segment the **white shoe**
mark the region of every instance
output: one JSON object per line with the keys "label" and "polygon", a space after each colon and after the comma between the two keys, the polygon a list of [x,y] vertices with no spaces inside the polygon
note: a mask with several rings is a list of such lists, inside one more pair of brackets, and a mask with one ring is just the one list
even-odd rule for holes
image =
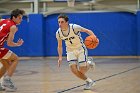
{"label": "white shoe", "polygon": [[5,90],[6,91],[11,92],[15,92],[17,89],[13,83],[10,78],[4,78],[2,82],[2,86],[4,86]]}
{"label": "white shoe", "polygon": [[84,89],[85,90],[90,90],[92,86],[96,85],[95,84],[95,81],[90,82],[86,81],[86,85]]}
{"label": "white shoe", "polygon": [[88,63],[90,67],[95,69],[95,62],[94,62],[92,57],[89,57],[87,61],[87,63]]}

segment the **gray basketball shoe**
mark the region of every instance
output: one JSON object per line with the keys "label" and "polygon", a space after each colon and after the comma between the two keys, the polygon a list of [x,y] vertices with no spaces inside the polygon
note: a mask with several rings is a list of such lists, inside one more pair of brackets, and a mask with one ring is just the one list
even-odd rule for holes
{"label": "gray basketball shoe", "polygon": [[10,78],[4,78],[2,84],[3,87],[4,85],[5,91],[11,92],[15,92],[17,89],[14,84],[11,80]]}
{"label": "gray basketball shoe", "polygon": [[95,62],[94,62],[92,57],[88,57],[87,63],[88,63],[90,67],[95,69]]}
{"label": "gray basketball shoe", "polygon": [[95,81],[90,82],[86,81],[86,85],[84,89],[85,90],[90,90],[92,86],[96,85],[95,84]]}

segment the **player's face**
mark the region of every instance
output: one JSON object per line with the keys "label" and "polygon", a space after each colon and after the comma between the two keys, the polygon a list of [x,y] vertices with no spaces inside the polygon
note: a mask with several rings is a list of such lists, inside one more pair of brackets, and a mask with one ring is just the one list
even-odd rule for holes
{"label": "player's face", "polygon": [[23,15],[22,17],[22,15],[18,15],[16,19],[15,17],[13,18],[15,23],[18,24],[20,24],[22,20]]}
{"label": "player's face", "polygon": [[59,26],[62,30],[66,30],[68,26],[68,22],[66,22],[64,18],[59,18],[58,21]]}

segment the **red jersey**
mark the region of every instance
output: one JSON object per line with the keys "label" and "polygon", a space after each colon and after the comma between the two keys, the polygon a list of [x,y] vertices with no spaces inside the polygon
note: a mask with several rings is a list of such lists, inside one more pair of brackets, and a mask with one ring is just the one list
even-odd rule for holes
{"label": "red jersey", "polygon": [[5,40],[6,41],[8,37],[10,32],[10,28],[11,26],[16,25],[16,23],[10,19],[5,19],[1,21],[0,24],[0,60],[2,58],[8,53],[9,49],[3,47],[4,45]]}
{"label": "red jersey", "polygon": [[10,19],[4,19],[6,20],[2,20],[0,23],[0,47],[2,48],[4,44],[4,43],[7,39],[9,35],[11,25],[12,26],[17,24],[12,20]]}

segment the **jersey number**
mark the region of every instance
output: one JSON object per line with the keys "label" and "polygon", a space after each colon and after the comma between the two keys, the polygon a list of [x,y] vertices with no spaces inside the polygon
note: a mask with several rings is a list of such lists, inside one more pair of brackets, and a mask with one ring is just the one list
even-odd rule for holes
{"label": "jersey number", "polygon": [[74,37],[69,37],[71,38],[66,38],[65,41],[67,41],[67,40],[72,44],[73,44],[72,39],[76,38]]}
{"label": "jersey number", "polygon": [[4,25],[0,26],[0,32],[2,30],[5,25],[6,27],[6,24],[2,24]]}

